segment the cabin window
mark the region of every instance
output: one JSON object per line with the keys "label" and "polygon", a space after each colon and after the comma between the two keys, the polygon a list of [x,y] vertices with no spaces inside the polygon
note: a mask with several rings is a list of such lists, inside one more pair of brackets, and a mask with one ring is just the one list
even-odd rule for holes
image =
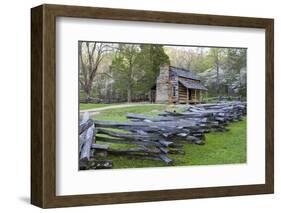
{"label": "cabin window", "polygon": [[174,85],[172,90],[173,94],[174,98],[176,95],[176,87]]}

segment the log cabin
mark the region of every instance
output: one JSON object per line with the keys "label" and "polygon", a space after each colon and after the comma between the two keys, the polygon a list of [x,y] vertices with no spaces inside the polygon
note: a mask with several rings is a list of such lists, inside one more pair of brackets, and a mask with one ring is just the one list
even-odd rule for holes
{"label": "log cabin", "polygon": [[199,77],[189,70],[182,69],[167,65],[161,65],[160,68],[160,72],[157,78],[156,83],[151,89],[150,94],[150,101],[154,103],[166,103],[173,104],[171,103],[180,104],[194,104],[202,102],[202,93],[207,91],[207,87],[204,87]]}

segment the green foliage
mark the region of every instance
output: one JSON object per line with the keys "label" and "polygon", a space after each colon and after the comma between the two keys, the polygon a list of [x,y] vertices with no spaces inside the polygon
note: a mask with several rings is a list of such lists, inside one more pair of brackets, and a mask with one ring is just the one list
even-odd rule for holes
{"label": "green foliage", "polygon": [[163,47],[160,45],[154,45],[146,44],[140,46],[141,50],[137,58],[137,65],[139,72],[139,78],[137,82],[136,83],[136,90],[145,93],[149,92],[150,88],[155,85],[156,79],[159,74],[159,67],[164,64],[169,64],[169,58],[165,53]]}
{"label": "green foliage", "polygon": [[246,68],[247,63],[246,58],[247,60],[247,50],[245,49],[240,49],[230,48],[228,49],[227,50],[227,59],[225,65],[225,69],[229,72],[226,72],[226,76],[225,77],[228,84],[233,90],[237,90],[241,96],[246,97],[246,81],[247,79],[246,70],[242,68]]}
{"label": "green foliage", "polygon": [[[198,145],[188,144],[184,145],[185,155],[169,155],[170,158],[175,160],[175,166],[205,165],[226,164],[246,163],[246,117],[242,121],[230,124],[229,127],[230,131],[222,133],[219,132],[206,134],[206,145]],[[149,115],[156,115],[168,107],[164,105],[154,105],[149,104],[133,107],[128,107],[101,111],[100,114],[94,115],[95,119],[103,120],[126,121],[125,113],[137,113]],[[152,160],[128,159],[127,157],[115,156],[108,156],[107,159],[113,160],[113,168],[131,168],[154,167],[161,167],[166,166],[163,162]],[[110,148],[127,148],[132,147],[132,145],[110,144]],[[176,111],[181,109],[175,108]],[[97,143],[103,143],[98,141],[97,141]]]}
{"label": "green foliage", "polygon": [[209,60],[213,66],[200,74],[201,78],[207,87],[209,96],[235,96],[246,97],[246,59],[247,61],[246,49],[236,48],[210,48],[207,54],[208,61]]}
{"label": "green foliage", "polygon": [[213,67],[216,68],[217,66],[221,66],[225,61],[226,60],[226,56],[227,48],[210,48],[208,52],[207,53],[207,57],[210,61]]}
{"label": "green foliage", "polygon": [[183,47],[167,46],[166,45],[165,50],[166,54],[168,55],[170,59],[171,65],[176,67],[186,69],[196,73],[200,73],[212,67],[213,66],[212,62],[208,56],[207,51],[206,51],[208,48]]}
{"label": "green foliage", "polygon": [[136,101],[146,99],[147,94],[152,86],[154,85],[157,77],[159,73],[159,68],[161,64],[165,63],[169,63],[169,58],[165,53],[162,46],[158,45],[145,45],[123,44],[119,44],[118,49],[115,54],[112,61],[111,69],[113,72],[114,85],[114,89],[119,95],[118,99],[122,100],[126,99],[129,103],[134,100]]}
{"label": "green foliage", "polygon": [[137,45],[125,44],[119,44],[118,49],[114,57],[112,62],[111,69],[113,72],[114,85],[113,86],[114,90],[117,91],[118,95],[120,96],[119,99],[124,100],[125,96],[127,100],[127,101],[131,103],[133,89],[135,85],[135,81],[137,80],[137,74],[136,59],[139,52],[140,51],[138,46]]}

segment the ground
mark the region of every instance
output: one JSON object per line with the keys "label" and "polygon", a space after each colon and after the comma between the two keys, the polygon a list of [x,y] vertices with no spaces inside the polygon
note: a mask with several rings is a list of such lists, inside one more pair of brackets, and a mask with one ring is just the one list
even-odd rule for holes
{"label": "ground", "polygon": [[109,106],[113,106],[113,104],[80,104],[80,110],[84,110],[95,109],[104,107]]}
{"label": "ground", "polygon": [[[206,134],[206,138],[205,145],[198,145],[188,144],[184,145],[185,155],[168,155],[171,159],[175,160],[175,166],[204,165],[227,164],[246,163],[246,117],[242,121],[233,123],[228,126],[230,131],[222,133],[219,132]],[[94,119],[103,120],[126,121],[125,113],[136,113],[150,115],[156,115],[169,107],[170,109],[172,108],[166,105],[141,104],[136,106],[123,106],[122,108],[106,108],[103,110],[97,110],[98,113],[93,113]],[[113,168],[128,168],[151,167],[159,167],[166,166],[163,162],[152,160],[140,160],[138,159],[130,160],[126,157],[107,156],[107,159],[113,160]],[[112,144],[111,147],[116,149],[117,147],[124,148],[129,147],[129,145],[122,145]],[[94,106],[94,110],[106,106],[97,104],[90,107]],[[90,106],[83,104],[81,108],[85,109]],[[174,107],[174,110],[181,110],[181,108]],[[105,105],[108,107],[111,105]],[[97,143],[101,143],[98,140]]]}

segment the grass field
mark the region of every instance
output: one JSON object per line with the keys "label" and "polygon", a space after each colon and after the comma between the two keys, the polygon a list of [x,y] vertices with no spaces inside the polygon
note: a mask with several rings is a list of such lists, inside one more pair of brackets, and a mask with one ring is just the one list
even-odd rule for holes
{"label": "grass field", "polygon": [[[222,133],[212,133],[206,134],[206,138],[205,145],[184,144],[185,155],[168,155],[170,158],[175,160],[175,166],[204,165],[227,164],[246,163],[246,117],[242,121],[230,124],[228,127],[230,131]],[[94,115],[94,119],[103,120],[126,121],[125,113],[136,113],[150,115],[156,115],[166,109],[167,105],[152,105],[151,104],[139,106],[114,109],[100,111],[99,114]],[[161,167],[166,166],[163,162],[152,160],[129,159],[125,157],[108,156],[107,159],[113,160],[113,168],[129,168],[152,167]],[[111,148],[122,148],[133,147],[128,145],[109,144]],[[180,109],[175,108],[178,112]],[[97,143],[101,143],[98,140]]]}
{"label": "grass field", "polygon": [[99,112],[99,114],[94,116],[95,119],[102,120],[106,120],[121,121],[128,120],[126,117],[126,113],[134,113],[150,115],[156,115],[166,109],[166,105],[158,105],[146,104],[148,105],[134,106],[121,108],[104,110]]}

